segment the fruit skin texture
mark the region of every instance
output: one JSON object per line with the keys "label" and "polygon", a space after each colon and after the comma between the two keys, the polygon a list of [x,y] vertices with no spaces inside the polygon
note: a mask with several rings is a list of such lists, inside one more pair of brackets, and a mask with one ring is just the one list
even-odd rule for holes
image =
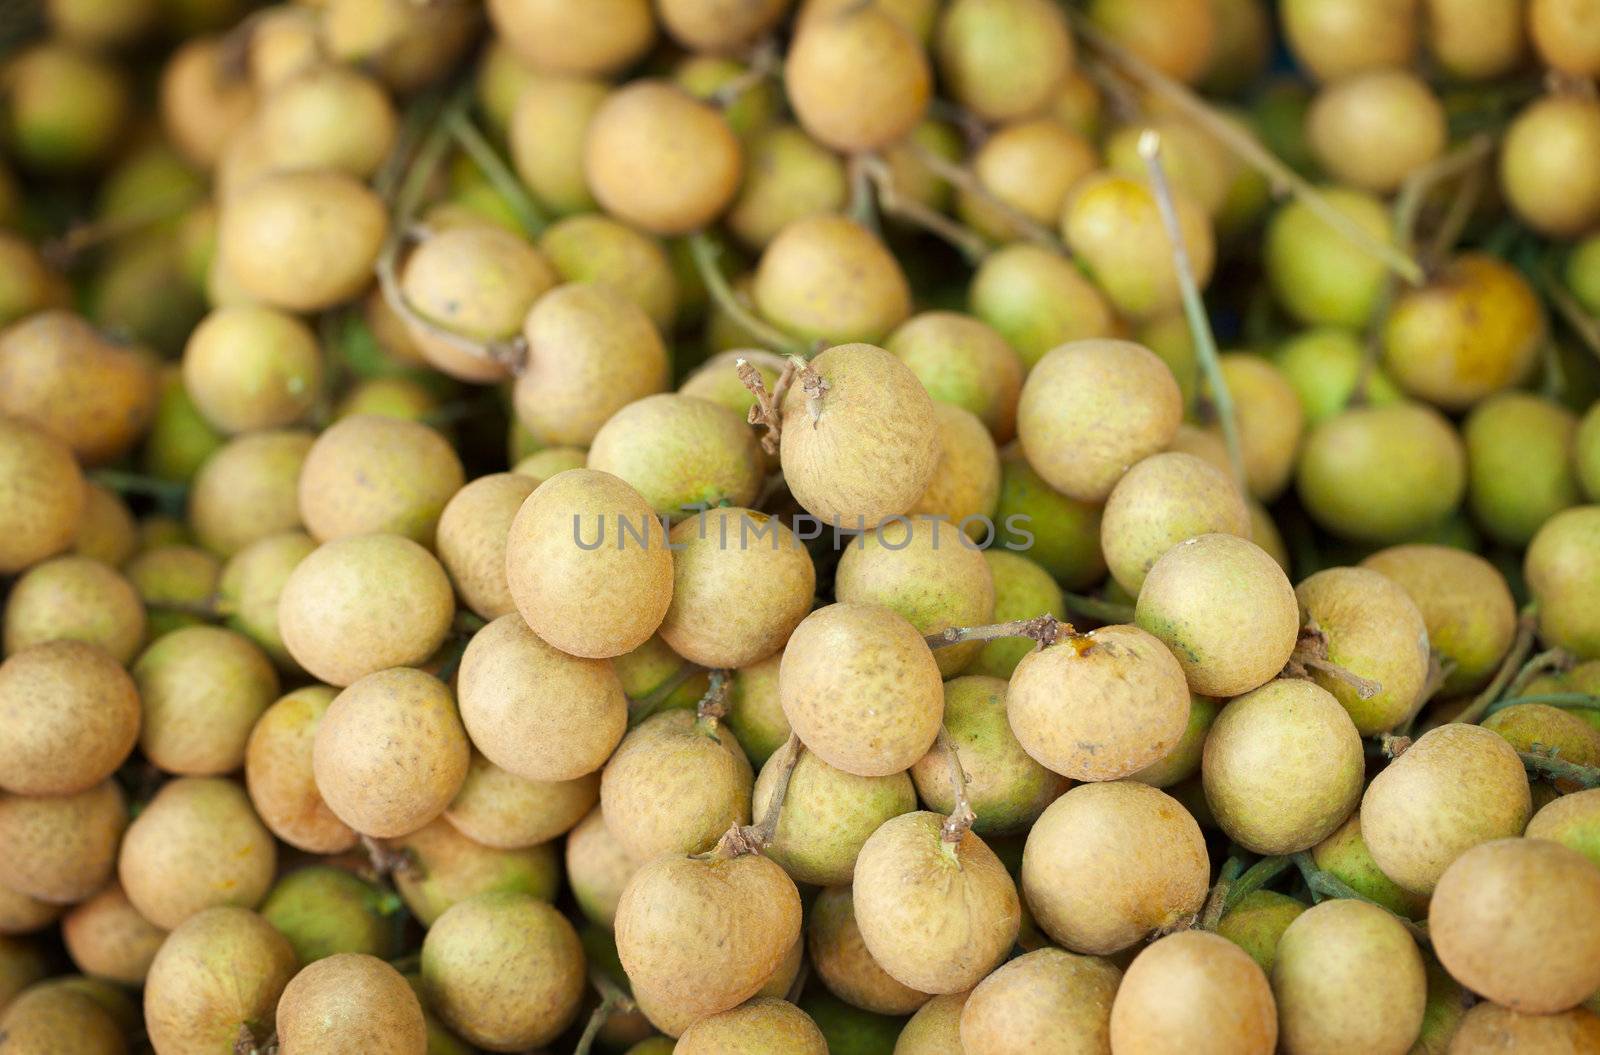
{"label": "fruit skin texture", "polygon": [[[1385,267],[1371,254],[1298,201],[1291,201],[1279,208],[1267,226],[1265,254],[1267,277],[1279,301],[1290,314],[1308,325],[1332,325],[1359,330],[1371,317],[1386,280]],[[1377,197],[1354,189],[1335,185],[1320,187],[1319,192],[1376,240],[1389,241],[1392,237],[1386,208]]]}
{"label": "fruit skin texture", "polygon": [[[446,573],[429,552],[411,540],[393,535],[354,535],[324,544],[301,561],[284,585],[279,602],[279,628],[290,655],[313,676],[331,685],[346,686],[367,675],[392,667],[421,663],[433,654],[446,637],[454,611],[454,597]],[[403,621],[394,618],[397,611],[408,615]]]}
{"label": "fruit skin texture", "polygon": [[1020,923],[1020,905],[1015,884],[994,852],[979,837],[968,832],[954,845],[941,837],[942,816],[921,810],[886,821],[867,841],[857,859],[852,891],[857,924],[871,956],[895,979],[919,991],[936,994],[960,992],[971,988],[1004,960],[1014,944]]}
{"label": "fruit skin texture", "polygon": [[937,29],[936,49],[942,78],[955,99],[990,123],[1024,117],[1042,108],[1072,66],[1074,49],[1071,33],[1060,12],[1044,0],[957,0],[944,10]]}
{"label": "fruit skin texture", "polygon": [[785,60],[785,86],[799,122],[814,138],[842,154],[881,149],[905,137],[923,119],[932,91],[932,70],[920,42],[898,19],[875,4],[822,13],[802,20]]}
{"label": "fruit skin texture", "polygon": [[1005,704],[1012,729],[1026,753],[1056,773],[1080,781],[1119,780],[1164,757],[1184,734],[1189,712],[1189,690],[1181,667],[1166,646],[1147,632],[1133,626],[1107,626],[1024,655],[1012,676]]}
{"label": "fruit skin texture", "polygon": [[32,646],[55,640],[75,640],[99,646],[120,663],[131,662],[147,632],[146,610],[135,588],[124,576],[99,561],[66,554],[35,565],[14,582],[1,619],[4,655],[10,656]]}
{"label": "fruit skin texture", "polygon": [[1548,520],[1532,540],[1525,557],[1524,570],[1531,591],[1538,602],[1540,635],[1547,645],[1565,648],[1581,660],[1600,658],[1600,592],[1600,504],[1567,509]]}
{"label": "fruit skin texture", "polygon": [[449,688],[430,674],[407,668],[396,668],[371,674],[352,684],[333,701],[318,728],[312,756],[317,786],[331,810],[357,832],[374,837],[394,837],[414,832],[441,814],[455,796],[465,778],[470,756],[469,744]]}
{"label": "fruit skin texture", "polygon": [[1425,82],[1409,70],[1376,69],[1349,76],[1323,88],[1313,100],[1305,125],[1312,149],[1325,169],[1341,181],[1366,190],[1385,193],[1394,192],[1412,172],[1432,161],[1443,151],[1448,137],[1445,109]]}
{"label": "fruit skin texture", "polygon": [[278,173],[262,177],[230,197],[222,213],[218,237],[218,261],[247,294],[273,306],[296,312],[320,311],[356,297],[371,282],[372,269],[387,231],[387,214],[375,193],[349,176],[327,171]]}
{"label": "fruit skin texture", "polygon": [[[832,767],[804,748],[793,771],[774,838],[762,852],[782,866],[796,882],[830,887],[850,883],[861,847],[884,822],[917,809],[917,792],[906,772],[870,777],[857,776]],[[759,819],[765,817],[777,782],[789,756],[782,749],[764,765],[754,787],[751,814]]]}
{"label": "fruit skin texture", "polygon": [[793,883],[778,865],[756,854],[729,859],[719,856],[704,860],[675,856],[658,857],[641,867],[627,883],[616,913],[617,950],[636,996],[659,1026],[651,1005],[669,1007],[689,1021],[732,1008],[757,993],[787,957],[801,934],[801,905]]}
{"label": "fruit skin texture", "polygon": [[142,987],[150,965],[168,933],[145,920],[131,904],[119,884],[111,883],[98,894],[75,907],[61,921],[63,941],[75,965],[85,973],[124,985]]}
{"label": "fruit skin texture", "polygon": [[[1290,480],[1304,427],[1304,411],[1294,389],[1280,370],[1269,361],[1251,354],[1231,353],[1220,357],[1223,376],[1233,396],[1246,483],[1251,496],[1266,502],[1275,500]],[[1212,433],[1220,433],[1220,427],[1212,426]]]}
{"label": "fruit skin texture", "polygon": [[1199,929],[1163,936],[1139,954],[1125,972],[1111,1010],[1110,1033],[1113,1050],[1162,1055],[1273,1055],[1278,1031],[1276,1007],[1267,977],[1246,952],[1226,939]]}
{"label": "fruit skin texture", "polygon": [[1250,514],[1242,495],[1227,474],[1193,455],[1171,450],[1151,455],[1134,465],[1117,483],[1107,501],[1101,523],[1101,546],[1114,579],[1136,598],[1148,572],[1158,558],[1180,541],[1203,534],[1216,533],[1250,537]]}
{"label": "fruit skin texture", "polygon": [[1026,954],[1000,967],[975,988],[960,1011],[960,1049],[967,1055],[1020,1055],[1025,1052],[1046,1052],[1050,1055],[1094,1055],[1110,1051],[1109,1021],[1121,973],[1108,961],[1046,947]]}
{"label": "fruit skin texture", "polygon": [[1282,670],[1297,642],[1300,627],[1298,606],[1284,571],[1265,552],[1249,541],[1231,535],[1209,534],[1187,540],[1169,550],[1152,567],[1138,597],[1135,623],[1167,645],[1177,658],[1194,692],[1221,697],[1240,695],[1264,684]]}
{"label": "fruit skin texture", "polygon": [[1143,458],[1161,451],[1171,442],[1183,415],[1182,396],[1169,368],[1153,353],[1129,341],[1091,340],[1069,343],[1050,352],[1033,367],[1024,384],[1018,410],[1018,434],[1030,465],[1054,488],[1075,500],[1103,502],[1126,471]]}
{"label": "fruit skin texture", "polygon": [[1491,393],[1519,384],[1532,368],[1545,338],[1546,322],[1538,296],[1518,272],[1490,256],[1472,253],[1456,257],[1427,286],[1403,292],[1393,307],[1384,329],[1384,364],[1395,381],[1410,394],[1450,410],[1463,410]]}
{"label": "fruit skin texture", "polygon": [[35,563],[70,548],[75,538],[87,498],[83,475],[67,445],[36,426],[19,419],[0,415],[0,574],[14,574]]}
{"label": "fruit skin texture", "polygon": [[1218,922],[1217,933],[1243,948],[1270,977],[1281,935],[1291,922],[1307,909],[1305,904],[1287,895],[1271,891],[1257,890],[1245,895]]}
{"label": "fruit skin texture", "polygon": [[330,1055],[355,1050],[381,1055],[417,1055],[427,1048],[426,1025],[418,998],[400,973],[383,961],[368,955],[347,953],[329,957],[299,971],[286,987],[280,999],[276,1017],[278,1041],[283,1055]]}
{"label": "fruit skin texture", "polygon": [[1020,357],[994,328],[973,317],[956,312],[932,311],[917,314],[898,327],[883,345],[908,365],[935,402],[948,403],[972,412],[987,426],[997,444],[1006,442],[1015,435],[1015,416],[1024,370]]}
{"label": "fruit skin texture", "polygon": [[1560,796],[1539,809],[1530,821],[1524,834],[1528,838],[1557,842],[1584,855],[1600,866],[1600,826],[1596,823],[1600,818],[1600,789],[1589,789]]}
{"label": "fruit skin texture", "polygon": [[762,487],[763,456],[753,431],[734,411],[706,400],[673,392],[644,397],[618,411],[596,434],[588,452],[587,468],[615,475],[638,490],[658,513],[676,523],[693,516],[697,510],[721,505],[746,506],[755,504]]}
{"label": "fruit skin texture", "polygon": [[1185,83],[1195,83],[1205,74],[1211,61],[1217,34],[1217,20],[1212,8],[1179,0],[1140,0],[1132,3],[1115,0],[1094,0],[1089,7],[1089,16],[1101,29],[1124,47],[1169,76]]}
{"label": "fruit skin texture", "polygon": [[665,529],[647,502],[631,486],[608,473],[584,469],[561,472],[545,481],[522,506],[512,524],[507,550],[508,586],[524,621],[542,639],[571,655],[589,658],[608,658],[632,651],[657,631],[671,602],[673,564]]}
{"label": "fruit skin texture", "polygon": [[276,845],[252,810],[244,791],[229,779],[182,777],[166,783],[127,829],[119,854],[118,877],[128,897],[139,913],[156,926],[172,930],[196,913],[224,904],[254,909],[270,889],[276,865]]}
{"label": "fruit skin texture", "polygon": [[883,969],[867,950],[855,917],[852,890],[850,886],[834,886],[821,891],[813,902],[808,916],[806,941],[808,961],[825,987],[852,1006],[877,1014],[894,1015],[909,1014],[929,1001],[930,996],[904,985]]}
{"label": "fruit skin texture", "polygon": [[196,776],[224,775],[243,765],[247,740],[258,718],[279,695],[278,677],[266,655],[244,636],[221,628],[201,625],[180,628],[162,636],[141,655],[132,668],[144,709],[140,743],[146,758],[168,773]]}
{"label": "fruit skin texture", "polygon": [[1422,544],[1394,546],[1368,556],[1359,566],[1380,572],[1402,587],[1422,614],[1431,649],[1455,664],[1455,670],[1445,678],[1441,692],[1448,697],[1479,687],[1489,679],[1512,642],[1516,626],[1516,606],[1504,577],[1485,558],[1452,547]]}
{"label": "fruit skin texture", "polygon": [[869,230],[846,216],[823,213],[797,219],[786,226],[763,252],[755,274],[752,298],[762,317],[802,339],[836,345],[858,342],[880,342],[911,315],[910,291],[904,272],[888,248]]}
{"label": "fruit skin texture", "polygon": [[1480,1002],[1466,1012],[1450,1041],[1450,1051],[1456,1055],[1494,1055],[1511,1052],[1542,1052],[1580,1055],[1600,1047],[1600,1016],[1584,1008],[1575,1008],[1566,1012],[1548,1015],[1524,1014],[1487,1002]]}
{"label": "fruit skin texture", "polygon": [[1454,722],[1429,731],[1372,780],[1363,797],[1360,811],[1362,834],[1378,867],[1401,887],[1418,894],[1430,894],[1448,866],[1467,849],[1487,841],[1519,835],[1526,827],[1531,811],[1531,798],[1523,766],[1514,749],[1494,731]]}
{"label": "fruit skin texture", "polygon": [[547,1043],[559,1035],[576,1016],[585,986],[585,954],[571,923],[550,905],[522,893],[488,893],[458,903],[433,922],[423,942],[421,958],[422,987],[429,1006],[452,1030],[475,1045],[495,1051],[512,1052]]}
{"label": "fruit skin texture", "polygon": [[[12,1050],[47,1055],[62,1052],[72,1055],[123,1055],[127,1051],[122,1024],[88,992],[80,990],[67,979],[37,984],[23,990],[0,1012],[0,1036]],[[90,985],[105,985],[88,979],[79,979]]]}
{"label": "fruit skin texture", "polygon": [[1426,980],[1422,958],[1409,934],[1395,917],[1382,908],[1352,899],[1334,899],[1312,907],[1291,923],[1281,939],[1271,982],[1278,1008],[1281,1045],[1289,1055],[1328,1055],[1356,1051],[1385,1055],[1404,1055],[1420,1032],[1426,997]]}
{"label": "fruit skin texture", "polygon": [[1450,423],[1434,409],[1418,403],[1399,403],[1386,406],[1354,408],[1326,420],[1311,431],[1302,448],[1297,469],[1297,489],[1303,504],[1317,523],[1335,534],[1361,542],[1394,543],[1416,536],[1441,521],[1458,505],[1466,487],[1466,458],[1464,446]]}
{"label": "fruit skin texture", "polygon": [[1299,63],[1322,82],[1332,81],[1366,70],[1409,65],[1415,55],[1418,34],[1416,0],[1290,0],[1282,6],[1287,41]]}
{"label": "fruit skin texture", "polygon": [[743,165],[741,146],[720,112],[672,84],[642,79],[614,91],[598,109],[589,123],[584,150],[584,167],[591,193],[609,214],[659,235],[685,234],[709,225],[729,206],[739,187]]}
{"label": "fruit skin texture", "polygon": [[1600,102],[1579,96],[1558,95],[1539,99],[1520,113],[1507,130],[1500,156],[1500,183],[1510,206],[1526,223],[1548,236],[1565,239],[1581,234],[1600,217],[1600,176],[1585,162],[1600,150]]}
{"label": "fruit skin texture", "polygon": [[749,823],[753,775],[748,761],[732,733],[702,722],[689,712],[676,709],[655,714],[626,735],[602,772],[600,799],[608,830],[641,862],[664,854],[697,854],[710,850],[730,827]]}
{"label": "fruit skin texture", "polygon": [[438,522],[446,503],[464,484],[461,462],[447,439],[432,428],[418,423],[371,415],[357,415],[340,420],[321,433],[306,456],[298,482],[299,508],[309,534],[323,542],[352,535],[382,532],[401,535],[432,547]]}
{"label": "fruit skin texture", "polygon": [[971,312],[1013,346],[1026,368],[1032,366],[1062,343],[1110,336],[1114,330],[1113,311],[1102,294],[1065,254],[1026,242],[1013,242],[988,255],[973,274],[968,293]]}
{"label": "fruit skin texture", "polygon": [[258,915],[240,907],[212,908],[189,918],[171,934],[156,956],[146,980],[143,1005],[150,1042],[163,1055],[206,1055],[227,1050],[238,1040],[241,1025],[248,1025],[262,1037],[269,1031],[280,997],[296,970],[295,956],[287,940]]}
{"label": "fruit skin texture", "polygon": [[461,902],[487,894],[513,894],[532,897],[544,902],[553,902],[560,888],[560,870],[555,846],[549,843],[515,850],[499,849],[478,844],[460,833],[442,817],[395,842],[395,848],[407,852],[418,864],[418,868],[395,876],[395,886],[409,911],[424,927],[430,927],[448,910]]}
{"label": "fruit skin texture", "polygon": [[836,603],[815,611],[799,624],[785,648],[779,674],[779,691],[784,714],[803,744],[829,764],[860,776],[883,776],[904,771],[924,755],[938,734],[943,712],[943,685],[936,661],[917,630],[901,616],[887,608]]}
{"label": "fruit skin texture", "polygon": [[52,904],[73,904],[86,899],[104,886],[114,873],[119,843],[128,824],[125,796],[115,782],[109,780],[77,795],[40,797],[9,796],[0,798],[0,884],[10,892]]}
{"label": "fruit skin texture", "polygon": [[1361,568],[1333,568],[1319,572],[1302,581],[1296,590],[1304,625],[1316,627],[1326,645],[1328,660],[1379,685],[1379,691],[1365,700],[1347,683],[1323,670],[1310,670],[1312,680],[1332,694],[1349,713],[1361,735],[1370,736],[1393,729],[1414,712],[1429,671],[1429,641],[1426,624],[1415,604],[1402,588],[1378,572]]}
{"label": "fruit skin texture", "polygon": [[457,682],[462,720],[475,746],[494,764],[527,780],[570,780],[600,770],[619,742],[627,728],[627,701],[620,680],[610,662],[570,656],[544,641],[513,613],[496,620],[476,633],[462,657]]}
{"label": "fruit skin texture", "polygon": [[334,815],[316,788],[312,762],[315,731],[338,691],[326,686],[308,686],[289,693],[270,706],[255,723],[246,746],[245,779],[254,810],[274,835],[293,846],[311,853],[330,854],[346,851],[357,843],[357,834]]}
{"label": "fruit skin texture", "polygon": [[246,305],[216,309],[196,326],[185,345],[182,368],[186,388],[207,421],[226,434],[291,425],[301,420],[316,400],[322,377],[321,355],[314,334],[295,317],[268,308]]}
{"label": "fruit skin texture", "polygon": [[1208,891],[1210,868],[1203,835],[1191,814],[1170,795],[1130,780],[1079,785],[1055,801],[1041,816],[1028,835],[1021,873],[1021,889],[1037,923],[1050,937],[1073,951],[1103,955],[1117,952],[1199,910]]}
{"label": "fruit skin texture", "polygon": [[587,447],[603,424],[624,405],[667,388],[670,371],[669,354],[648,315],[637,304],[609,285],[569,282],[540,297],[524,321],[522,334],[529,347],[528,366],[513,386],[515,416],[542,444]]}
{"label": "fruit skin texture", "polygon": [[1317,685],[1303,679],[1277,679],[1223,707],[1205,742],[1202,769],[1206,798],[1220,826],[1239,844],[1264,855],[1296,852],[1313,846],[1335,829],[1354,811],[1361,797],[1364,762],[1359,734],[1338,701]]}
{"label": "fruit skin texture", "polygon": [[[995,587],[994,622],[1004,622],[1050,614],[1061,620],[1067,620],[1061,589],[1047,571],[1028,557],[1002,549],[984,549],[984,557],[989,564]],[[1021,659],[1035,648],[1034,643],[1025,639],[1002,639],[985,643],[965,673],[1009,679]]]}
{"label": "fruit skin texture", "polygon": [[1600,74],[1600,29],[1594,24],[1594,8],[1583,0],[1533,0],[1529,7],[1529,31],[1536,49],[1547,65],[1581,78],[1591,78]]}
{"label": "fruit skin texture", "polygon": [[[1060,223],[1062,236],[1112,304],[1126,317],[1142,321],[1177,310],[1181,304],[1181,294],[1168,236],[1153,192],[1146,182],[1108,171],[1086,176],[1072,187],[1064,206]],[[1179,226],[1196,283],[1203,288],[1210,279],[1215,260],[1215,238],[1207,212],[1181,188],[1172,187],[1172,193]]]}
{"label": "fruit skin texture", "polygon": [[1312,849],[1313,859],[1317,867],[1331,873],[1357,891],[1359,895],[1397,914],[1414,919],[1426,916],[1427,898],[1402,889],[1378,868],[1361,834],[1359,811],[1353,813],[1342,825]]}
{"label": "fruit skin texture", "polygon": [[1099,503],[1074,500],[1051,487],[1032,467],[1019,449],[1012,445],[1001,461],[1001,488],[995,514],[997,541],[996,549],[1015,552],[1036,564],[1067,589],[1081,589],[1101,581],[1107,570],[1100,543],[1103,509]]}
{"label": "fruit skin texture", "polygon": [[774,998],[758,998],[732,1010],[699,1020],[685,1031],[673,1049],[674,1055],[828,1055],[828,1045],[822,1033],[808,1015],[793,1004]]}
{"label": "fruit skin texture", "polygon": [[1517,1011],[1542,1015],[1564,1011],[1584,1001],[1600,984],[1600,868],[1574,850],[1537,838],[1509,838],[1482,844],[1459,856],[1439,880],[1429,907],[1429,930],[1437,955],[1453,977],[1485,998]]}
{"label": "fruit skin texture", "polygon": [[[953,524],[920,516],[908,524],[892,521],[852,544],[840,560],[835,574],[835,596],[842,603],[885,606],[903,615],[922,635],[931,635],[952,627],[983,625],[993,621],[993,578],[979,548]],[[941,647],[933,654],[943,676],[958,674],[978,651],[976,642]]]}
{"label": "fruit skin texture", "polygon": [[81,642],[62,640],[32,646],[0,663],[0,741],[7,745],[0,759],[0,788],[11,794],[36,795],[72,794],[85,791],[111,776],[132,751],[141,721],[141,702],[136,685],[119,663],[101,648]]}
{"label": "fruit skin texture", "polygon": [[439,516],[435,549],[464,604],[483,619],[492,620],[516,611],[507,583],[505,553],[510,526],[519,508],[541,481],[519,473],[497,473],[478,478],[455,492]]}

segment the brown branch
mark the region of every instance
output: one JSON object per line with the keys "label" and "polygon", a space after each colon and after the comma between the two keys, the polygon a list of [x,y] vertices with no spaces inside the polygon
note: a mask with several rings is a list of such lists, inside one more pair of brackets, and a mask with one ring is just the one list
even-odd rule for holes
{"label": "brown branch", "polygon": [[1323,672],[1350,686],[1362,700],[1370,699],[1383,690],[1380,683],[1364,678],[1329,660],[1326,634],[1312,621],[1302,628],[1299,639],[1280,677],[1310,678],[1312,670]]}
{"label": "brown branch", "polygon": [[942,723],[938,733],[937,741],[946,752],[954,795],[954,804],[951,812],[941,826],[941,840],[950,844],[959,844],[977,819],[971,805],[967,787],[967,777],[960,761],[956,746],[946,727]]}
{"label": "brown branch", "polygon": [[1025,239],[1065,254],[1067,249],[1056,234],[989,190],[974,173],[962,165],[949,160],[925,145],[914,141],[907,141],[907,145],[917,160],[940,178],[972,196],[981,200],[995,211]]}
{"label": "brown branch", "polygon": [[894,184],[892,172],[882,158],[872,154],[864,154],[856,158],[877,192],[879,205],[885,212],[934,235],[957,249],[969,265],[977,265],[990,253],[990,243],[977,232],[951,218],[899,193]]}
{"label": "brown branch", "polygon": [[763,448],[769,455],[778,453],[781,434],[781,390],[785,392],[794,373],[793,362],[787,361],[773,392],[769,393],[760,372],[744,358],[738,358],[735,365],[739,380],[755,399],[755,404],[750,408],[747,419],[750,424],[760,426],[765,430],[761,438]]}
{"label": "brown branch", "polygon": [[804,751],[803,743],[792,732],[781,750],[788,752],[782,763],[766,810],[759,824],[732,827],[724,834],[711,854],[701,856],[718,856],[730,858],[762,852],[775,838],[781,815],[794,772]]}
{"label": "brown branch", "polygon": [[726,717],[728,712],[732,685],[731,671],[722,669],[714,669],[710,671],[708,688],[699,701],[696,708],[697,721],[705,724],[710,728],[714,729],[718,721]]}
{"label": "brown branch", "polygon": [[1072,626],[1047,613],[1033,618],[973,627],[949,627],[923,638],[930,648],[939,648],[971,641],[987,641],[1010,637],[1023,637],[1033,639],[1041,648],[1077,636]]}
{"label": "brown branch", "polygon": [[370,869],[374,878],[380,880],[392,875],[412,876],[418,874],[419,870],[416,860],[408,849],[393,849],[380,840],[362,833],[359,841],[367,855]]}

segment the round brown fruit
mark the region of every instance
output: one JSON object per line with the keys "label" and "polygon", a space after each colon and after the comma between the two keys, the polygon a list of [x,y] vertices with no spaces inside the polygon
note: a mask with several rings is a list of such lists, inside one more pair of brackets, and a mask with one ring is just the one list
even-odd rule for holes
{"label": "round brown fruit", "polygon": [[907,278],[896,258],[876,235],[855,220],[836,214],[823,213],[794,220],[781,230],[763,252],[755,274],[752,299],[762,317],[801,339],[832,345],[881,341],[911,314],[911,296]]}
{"label": "round brown fruit", "polygon": [[1378,685],[1376,693],[1364,695],[1346,680],[1319,668],[1310,670],[1314,681],[1336,697],[1349,713],[1361,735],[1370,736],[1390,731],[1411,716],[1422,703],[1421,693],[1430,669],[1430,642],[1422,615],[1403,588],[1377,572],[1363,568],[1330,568],[1309,577],[1295,589],[1305,625],[1315,627],[1326,647],[1328,661]]}
{"label": "round brown fruit", "polygon": [[334,1055],[355,1050],[380,1055],[411,1055],[427,1046],[427,1031],[420,1001],[402,975],[386,962],[365,954],[346,953],[327,957],[300,970],[283,990],[276,1012],[277,1041],[284,1055]]}
{"label": "round brown fruit", "polygon": [[1115,485],[1106,503],[1101,525],[1101,546],[1114,579],[1135,598],[1155,561],[1178,543],[1201,534],[1216,533],[1250,537],[1250,514],[1237,485],[1223,472],[1194,455],[1169,451],[1149,456],[1133,466]]}
{"label": "round brown fruit", "polygon": [[1158,1055],[1271,1055],[1276,1046],[1278,1029],[1276,1006],[1267,977],[1243,949],[1225,938],[1199,929],[1163,936],[1136,957],[1125,972],[1111,1010],[1110,1033],[1115,1049]]}
{"label": "round brown fruit", "polygon": [[336,854],[354,847],[359,836],[330,810],[314,783],[313,751],[316,731],[338,691],[326,686],[315,685],[297,689],[278,700],[259,717],[251,731],[245,754],[245,778],[251,801],[260,819],[279,839],[309,853]]}
{"label": "round brown fruit", "polygon": [[522,473],[497,473],[478,478],[460,488],[447,502],[439,518],[435,541],[436,552],[466,606],[485,620],[493,620],[517,610],[508,585],[505,559],[510,528],[518,510],[540,481]]}
{"label": "round brown fruit", "polygon": [[83,792],[109,777],[125,760],[138,736],[142,705],[136,685],[119,663],[100,647],[64,639],[33,646],[0,663],[0,738],[7,746],[0,754],[0,788],[15,795],[62,795]]}
{"label": "round brown fruit", "polygon": [[307,455],[298,482],[300,513],[310,535],[323,542],[355,535],[382,533],[404,536],[431,547],[443,508],[463,484],[464,473],[458,456],[444,436],[426,425],[387,417],[360,415],[340,419],[320,434]]}
{"label": "round brown fruit", "polygon": [[749,823],[753,773],[735,737],[685,710],[674,709],[651,716],[624,737],[602,772],[600,798],[607,828],[637,860],[646,860],[666,854],[697,854],[710,850],[730,827]]}
{"label": "round brown fruit", "polygon": [[157,1051],[174,1055],[198,1055],[232,1048],[247,1028],[251,1037],[265,1038],[281,995],[297,968],[294,952],[286,939],[261,917],[244,908],[213,908],[192,916],[171,934],[153,961],[144,988],[143,1010],[150,1041]]}
{"label": "round brown fruit", "polygon": [[304,419],[321,392],[322,355],[312,331],[294,316],[266,307],[241,305],[216,309],[196,326],[185,345],[183,359],[184,386],[207,422],[226,434],[293,425]]}
{"label": "round brown fruit", "polygon": [[813,1020],[795,1005],[780,999],[766,997],[753,1000],[737,1008],[701,1019],[686,1029],[673,1049],[674,1055],[740,1055],[744,1052],[764,1052],[770,1055],[827,1055],[829,1048],[826,1038]]}
{"label": "round brown fruit", "polygon": [[658,514],[675,522],[718,505],[752,506],[760,496],[765,462],[754,433],[736,412],[710,401],[678,393],[663,393],[642,398],[620,409],[596,433],[588,451],[587,468],[612,474],[637,490]]}
{"label": "round brown fruit", "polygon": [[877,150],[903,139],[922,119],[931,97],[932,77],[929,60],[920,43],[901,21],[877,4],[846,6],[802,20],[785,60],[785,84],[790,102],[802,126],[815,138],[841,154]]}
{"label": "round brown fruit", "polygon": [[110,780],[73,795],[40,797],[8,796],[0,799],[0,885],[12,892],[52,904],[72,904],[85,900],[103,887],[114,875],[119,844],[128,825],[128,811],[122,791]]}
{"label": "round brown fruit", "polygon": [[1067,1038],[1087,1051],[1110,1051],[1109,1025],[1114,999],[1121,976],[1115,965],[1096,957],[1076,955],[1056,948],[1044,948],[1022,955],[996,970],[973,990],[960,1012],[960,1051],[974,1055],[1009,1055],[1026,1051],[1047,1051]]}

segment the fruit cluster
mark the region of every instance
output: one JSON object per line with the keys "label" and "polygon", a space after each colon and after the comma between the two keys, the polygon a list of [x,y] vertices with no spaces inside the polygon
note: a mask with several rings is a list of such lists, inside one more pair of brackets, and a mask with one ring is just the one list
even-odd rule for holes
{"label": "fruit cluster", "polygon": [[0,1055],[461,1055],[472,1051],[650,1055],[1596,1055],[1600,1048],[1600,8],[1594,0],[203,0],[0,2]]}

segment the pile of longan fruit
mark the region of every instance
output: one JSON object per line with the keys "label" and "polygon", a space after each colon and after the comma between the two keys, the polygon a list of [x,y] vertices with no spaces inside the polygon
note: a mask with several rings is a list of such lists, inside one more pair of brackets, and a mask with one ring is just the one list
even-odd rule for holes
{"label": "pile of longan fruit", "polygon": [[0,1055],[1479,1055],[1600,1055],[1600,3],[1590,0],[0,0]]}

